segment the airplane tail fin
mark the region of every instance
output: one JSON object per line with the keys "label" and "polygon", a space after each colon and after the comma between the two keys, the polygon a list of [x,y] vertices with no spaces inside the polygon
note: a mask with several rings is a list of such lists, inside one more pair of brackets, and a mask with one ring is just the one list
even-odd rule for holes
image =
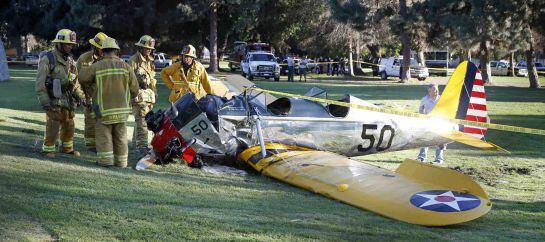
{"label": "airplane tail fin", "polygon": [[[483,80],[479,69],[472,62],[464,61],[458,65],[448,82],[435,107],[430,113],[431,116],[453,119],[458,119],[481,122],[489,122],[487,111],[486,97]],[[487,128],[464,125],[460,125],[460,131],[479,139],[483,138],[487,131]]]}

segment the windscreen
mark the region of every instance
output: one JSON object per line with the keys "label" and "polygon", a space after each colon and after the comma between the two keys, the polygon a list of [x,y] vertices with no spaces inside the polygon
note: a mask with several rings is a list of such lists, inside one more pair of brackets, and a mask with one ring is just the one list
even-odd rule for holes
{"label": "windscreen", "polygon": [[254,61],[274,61],[274,57],[273,55],[263,54],[254,54],[251,56],[251,60]]}

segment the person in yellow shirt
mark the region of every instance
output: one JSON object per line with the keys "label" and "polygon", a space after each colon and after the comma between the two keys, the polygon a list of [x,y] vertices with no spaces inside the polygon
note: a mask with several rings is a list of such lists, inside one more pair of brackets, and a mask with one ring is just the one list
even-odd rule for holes
{"label": "person in yellow shirt", "polygon": [[162,80],[171,90],[169,97],[169,101],[172,103],[176,102],[180,97],[189,92],[193,92],[198,100],[208,94],[214,94],[210,84],[210,81],[207,73],[203,65],[196,60],[196,50],[192,45],[188,45],[183,48],[182,55],[182,62],[177,62],[170,66],[165,68],[161,72]]}

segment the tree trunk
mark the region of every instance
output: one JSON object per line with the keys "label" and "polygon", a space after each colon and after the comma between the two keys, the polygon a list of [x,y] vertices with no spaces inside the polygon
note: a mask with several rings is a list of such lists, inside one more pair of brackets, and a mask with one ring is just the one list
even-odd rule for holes
{"label": "tree trunk", "polygon": [[419,65],[420,66],[424,67],[426,66],[425,61],[424,51],[423,50],[419,50],[417,54],[417,61]]}
{"label": "tree trunk", "polygon": [[491,79],[491,70],[489,60],[489,45],[488,41],[484,40],[486,41],[481,41],[480,46],[480,59],[481,73],[483,80],[484,84],[491,84],[492,80]]}
{"label": "tree trunk", "polygon": [[210,53],[210,62],[209,71],[212,72],[217,72],[218,70],[217,46],[217,2],[216,0],[212,0],[211,4],[210,5],[210,13],[209,17],[210,25],[210,45],[209,49]]}
{"label": "tree trunk", "polygon": [[369,50],[371,54],[372,57],[375,58],[379,58],[381,57],[380,52],[380,46],[375,44],[371,45],[366,45],[366,46]]}
{"label": "tree trunk", "polygon": [[540,86],[538,78],[538,74],[535,66],[534,59],[534,40],[532,35],[529,40],[529,49],[525,52],[527,65],[528,75],[530,84],[529,88],[539,88]]}
{"label": "tree trunk", "polygon": [[511,52],[509,60],[510,67],[509,68],[509,72],[512,77],[515,77],[515,69],[514,52]]}
{"label": "tree trunk", "polygon": [[354,77],[353,60],[353,38],[350,38],[349,41],[349,66],[350,76]]}
{"label": "tree trunk", "polygon": [[471,51],[468,49],[460,49],[460,57],[459,61],[460,63],[464,61],[471,61]]}
{"label": "tree trunk", "polygon": [[222,42],[222,46],[218,51],[218,60],[223,60],[223,57],[225,53],[228,46],[228,40],[230,36],[231,32],[232,31],[228,31],[225,35],[225,36]]}
{"label": "tree trunk", "polygon": [[[399,82],[404,83],[408,81],[410,77],[410,41],[408,35],[404,29],[402,29],[401,37],[402,49],[403,61],[400,76],[401,81]],[[405,19],[407,16],[407,0],[399,0],[400,8],[400,13],[401,17]]]}
{"label": "tree trunk", "polygon": [[4,45],[0,37],[0,82],[9,80],[10,79],[7,61],[6,57],[6,53],[4,47]]}
{"label": "tree trunk", "polygon": [[361,49],[360,40],[358,37],[356,40],[356,68],[357,66],[356,70],[358,73],[362,73],[363,71],[362,65],[361,60],[362,62],[361,53]]}

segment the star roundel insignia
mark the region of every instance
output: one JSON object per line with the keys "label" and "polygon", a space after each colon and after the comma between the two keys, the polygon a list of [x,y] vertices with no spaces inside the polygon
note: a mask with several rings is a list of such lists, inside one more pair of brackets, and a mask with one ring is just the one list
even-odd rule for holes
{"label": "star roundel insignia", "polygon": [[473,195],[469,194],[446,190],[431,190],[414,194],[410,199],[411,204],[419,208],[432,211],[439,212],[459,212],[473,209],[479,206],[481,202],[479,198]]}

